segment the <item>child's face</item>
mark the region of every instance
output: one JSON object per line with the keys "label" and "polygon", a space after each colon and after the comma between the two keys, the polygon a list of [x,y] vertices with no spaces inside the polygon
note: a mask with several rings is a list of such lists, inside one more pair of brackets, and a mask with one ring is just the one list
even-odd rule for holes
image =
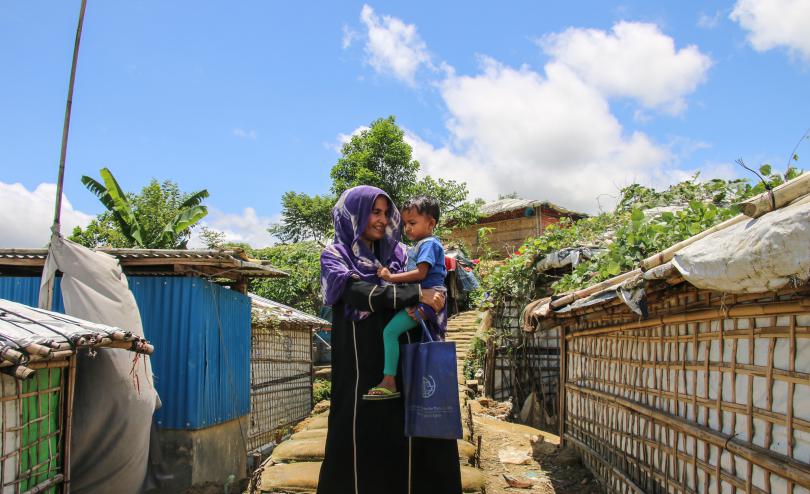
{"label": "child's face", "polygon": [[432,217],[419,213],[415,207],[402,212],[402,219],[406,236],[411,240],[417,241],[432,235],[436,222]]}

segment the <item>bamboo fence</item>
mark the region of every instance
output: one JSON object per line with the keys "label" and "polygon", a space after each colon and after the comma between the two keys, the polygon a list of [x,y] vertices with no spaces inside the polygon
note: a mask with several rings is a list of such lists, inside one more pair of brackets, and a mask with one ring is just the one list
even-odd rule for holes
{"label": "bamboo fence", "polygon": [[609,304],[597,311],[579,312],[556,318],[564,330],[561,345],[562,356],[561,437],[581,452],[584,461],[610,492],[685,493],[810,493],[810,288],[805,287],[752,295],[728,295],[700,290],[684,283],[648,293],[650,318],[640,321],[624,304]]}
{"label": "bamboo fence", "polygon": [[312,337],[314,330],[326,326],[328,322],[251,294],[253,300],[252,323],[251,372],[251,401],[250,424],[247,444],[249,452],[254,452],[275,441],[287,429],[310,414],[313,404],[313,370]]}
{"label": "bamboo fence", "polygon": [[559,366],[559,336],[555,331],[530,333],[523,331],[523,319],[521,313],[522,302],[514,299],[506,299],[493,310],[493,326],[495,336],[488,341],[487,352],[485,359],[484,386],[486,395],[497,400],[505,400],[511,397],[519,410],[533,393],[543,412],[538,423],[532,425],[556,431],[558,422]]}

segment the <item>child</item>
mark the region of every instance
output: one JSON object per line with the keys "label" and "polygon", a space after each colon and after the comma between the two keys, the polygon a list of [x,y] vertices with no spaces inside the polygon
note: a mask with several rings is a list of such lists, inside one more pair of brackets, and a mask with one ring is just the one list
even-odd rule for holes
{"label": "child", "polygon": [[[435,199],[427,197],[418,197],[405,203],[401,210],[403,226],[406,236],[416,243],[408,252],[406,271],[401,273],[393,274],[385,267],[379,267],[378,277],[389,283],[420,283],[421,287],[445,291],[444,282],[446,274],[444,249],[441,242],[432,235],[440,216],[439,204]],[[380,400],[396,398],[401,395],[397,390],[395,379],[399,357],[399,336],[409,330],[417,326],[418,322],[411,317],[407,310],[403,309],[397,313],[384,329],[383,333],[385,362],[382,381],[362,397],[367,400]],[[427,317],[437,317],[431,310],[424,309]]]}

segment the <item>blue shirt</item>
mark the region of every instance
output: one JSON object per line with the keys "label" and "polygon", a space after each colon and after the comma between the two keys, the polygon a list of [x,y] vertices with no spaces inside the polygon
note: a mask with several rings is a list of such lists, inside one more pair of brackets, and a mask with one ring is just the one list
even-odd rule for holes
{"label": "blue shirt", "polygon": [[406,271],[416,270],[419,263],[426,263],[430,265],[426,278],[420,282],[421,288],[429,288],[443,286],[445,277],[447,273],[445,265],[445,255],[443,247],[441,243],[436,237],[431,236],[423,239],[412,247],[408,249],[406,267]]}

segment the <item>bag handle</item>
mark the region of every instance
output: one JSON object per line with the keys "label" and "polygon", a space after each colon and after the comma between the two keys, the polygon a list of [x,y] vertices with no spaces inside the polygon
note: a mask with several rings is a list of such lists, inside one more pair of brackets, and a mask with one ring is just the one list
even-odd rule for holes
{"label": "bag handle", "polygon": [[422,318],[418,308],[415,312],[417,319],[421,326],[423,331],[423,339],[422,337],[423,342],[427,339],[427,342],[435,342],[431,335],[423,318]]}

